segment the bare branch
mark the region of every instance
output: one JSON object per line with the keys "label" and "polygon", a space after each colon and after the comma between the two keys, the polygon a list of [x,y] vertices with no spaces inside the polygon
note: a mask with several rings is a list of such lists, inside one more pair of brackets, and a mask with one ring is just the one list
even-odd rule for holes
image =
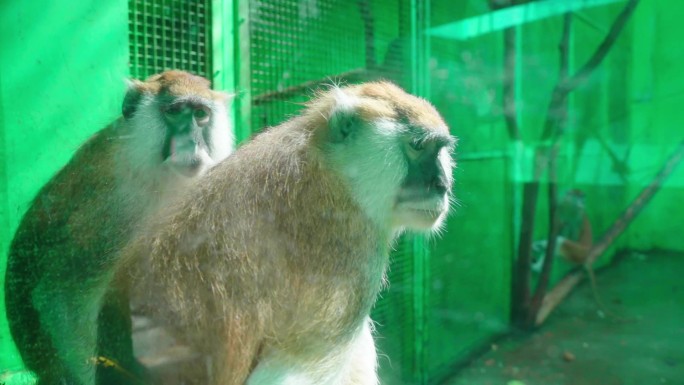
{"label": "bare branch", "polygon": [[[544,259],[538,283],[531,301],[528,317],[527,324],[533,324],[549,284],[556,248],[557,239],[559,231],[558,206],[557,177],[557,164],[558,144],[554,142],[549,154],[549,179],[547,185],[549,218],[548,225],[547,247],[545,251]],[[563,30],[559,47],[559,55],[560,59],[559,68],[559,82],[563,82],[568,76],[569,71],[570,45],[570,37],[572,26],[572,13],[566,13],[563,18]],[[567,99],[553,112],[555,115],[554,119],[559,130],[563,129],[567,122]]]}
{"label": "bare branch", "polygon": [[520,140],[520,134],[517,120],[516,97],[515,93],[516,83],[516,57],[517,53],[516,38],[516,31],[515,27],[504,29],[504,54],[505,58],[503,86],[503,107],[506,124],[510,138],[516,140]]}
{"label": "bare branch", "polygon": [[557,129],[556,121],[553,114],[557,110],[558,106],[564,104],[568,94],[586,82],[600,64],[601,64],[623,30],[627,22],[633,13],[640,0],[629,0],[612,25],[609,32],[589,60],[572,76],[558,82],[553,91],[542,136],[542,141],[556,137],[561,134]]}
{"label": "bare branch", "polygon": [[572,91],[584,83],[601,63],[614,44],[624,28],[627,22],[633,13],[640,0],[629,0],[625,7],[615,20],[609,32],[601,43],[598,48],[592,56],[578,72],[561,85],[562,89],[566,94]]}

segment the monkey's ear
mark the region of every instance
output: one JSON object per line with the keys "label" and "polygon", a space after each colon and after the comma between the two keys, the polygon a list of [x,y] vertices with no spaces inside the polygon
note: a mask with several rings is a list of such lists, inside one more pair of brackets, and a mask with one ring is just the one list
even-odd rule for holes
{"label": "monkey's ear", "polygon": [[356,110],[354,101],[352,96],[346,94],[343,90],[337,88],[332,91],[336,102],[332,109],[331,115],[328,121],[329,127],[329,138],[331,142],[336,143],[343,142],[349,137],[361,126],[362,122]]}
{"label": "monkey's ear", "polygon": [[133,79],[127,79],[126,81],[128,89],[124,98],[122,109],[122,114],[125,119],[130,119],[135,112],[142,96],[142,92],[139,87],[142,83],[137,80]]}

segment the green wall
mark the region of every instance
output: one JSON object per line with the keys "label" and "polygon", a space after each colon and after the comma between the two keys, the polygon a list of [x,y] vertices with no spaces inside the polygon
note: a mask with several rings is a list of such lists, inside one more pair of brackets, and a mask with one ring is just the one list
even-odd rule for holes
{"label": "green wall", "polygon": [[[629,75],[632,86],[632,93],[630,122],[633,128],[632,142],[635,146],[634,164],[635,180],[630,190],[630,195],[636,195],[673,151],[676,145],[684,139],[684,81],[681,64],[684,60],[681,37],[684,17],[684,3],[661,0],[644,1],[635,17],[640,33],[634,35],[632,46],[634,58]],[[684,238],[678,235],[684,227],[684,165],[680,165],[673,173],[663,188],[626,233],[627,246],[642,249],[660,248],[684,251]]]}
{"label": "green wall", "polygon": [[[66,163],[76,149],[90,135],[118,117],[125,87],[124,80],[128,74],[127,1],[106,1],[80,0],[76,1],[4,1],[0,7],[0,82],[0,278],[0,288],[4,286],[4,271],[7,249],[14,230],[31,200],[41,186],[61,167]],[[0,379],[8,371],[20,370],[21,363],[8,334],[5,316],[0,318]],[[0,289],[0,301],[4,310],[4,295]]]}

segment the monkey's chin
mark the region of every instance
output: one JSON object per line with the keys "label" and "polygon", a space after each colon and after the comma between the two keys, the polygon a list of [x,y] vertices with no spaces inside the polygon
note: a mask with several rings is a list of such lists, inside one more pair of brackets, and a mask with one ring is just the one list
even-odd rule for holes
{"label": "monkey's chin", "polygon": [[169,169],[176,174],[189,178],[193,178],[202,175],[205,171],[206,168],[200,164],[194,165],[184,165],[170,164]]}
{"label": "monkey's chin", "polygon": [[171,171],[185,177],[192,178],[200,176],[207,172],[215,163],[205,151],[193,149],[193,151],[184,151],[175,153],[165,160],[164,162]]}
{"label": "monkey's chin", "polygon": [[164,162],[169,170],[175,174],[179,175],[183,177],[192,178],[200,176],[206,172],[210,167],[208,164],[201,159],[168,159]]}
{"label": "monkey's chin", "polygon": [[415,231],[430,231],[438,227],[442,222],[446,214],[446,210],[444,206],[427,208],[417,205],[410,205],[404,204],[395,208],[393,221],[395,227],[399,227]]}

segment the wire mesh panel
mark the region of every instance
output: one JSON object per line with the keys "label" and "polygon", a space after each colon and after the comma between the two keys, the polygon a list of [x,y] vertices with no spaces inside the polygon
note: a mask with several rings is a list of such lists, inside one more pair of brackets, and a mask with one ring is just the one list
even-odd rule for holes
{"label": "wire mesh panel", "polygon": [[129,9],[130,73],[135,78],[144,78],[167,69],[179,69],[188,71],[211,79],[211,0],[129,0]]}
{"label": "wire mesh panel", "polygon": [[[284,117],[301,108],[297,103],[307,100],[311,90],[325,83],[342,82],[356,82],[377,77],[376,64],[386,56],[394,39],[401,38],[404,18],[400,17],[403,0],[386,0],[351,2],[344,0],[305,1],[291,0],[261,0],[249,2],[251,80],[252,106],[252,129],[257,131],[266,126],[276,124]],[[402,68],[401,63],[393,63],[396,68]]]}

